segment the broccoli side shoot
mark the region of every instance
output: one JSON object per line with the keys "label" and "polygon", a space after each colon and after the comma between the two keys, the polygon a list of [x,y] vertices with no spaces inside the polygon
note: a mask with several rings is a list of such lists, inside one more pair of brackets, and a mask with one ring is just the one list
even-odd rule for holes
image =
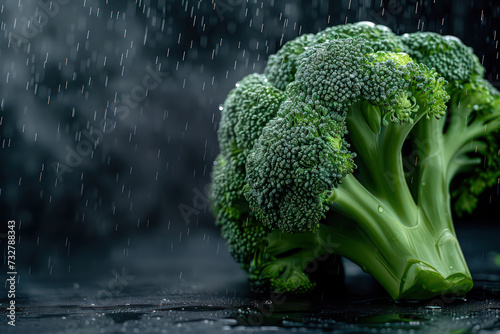
{"label": "broccoli side shoot", "polygon": [[[442,142],[430,148],[425,145],[414,145],[420,156],[432,155],[432,151],[442,153],[443,157],[441,169],[445,170],[446,176],[445,184],[439,186],[447,188],[451,186],[451,196],[455,199],[454,208],[457,214],[472,213],[477,205],[478,197],[485,189],[492,187],[500,181],[500,94],[484,77],[484,69],[470,48],[461,43],[457,38],[450,36],[443,36],[433,33],[404,34],[402,40],[408,51],[416,60],[436,69],[438,73],[448,80],[447,91],[450,96],[449,109],[445,119],[440,122],[420,124],[415,134],[417,143],[424,143],[430,140],[437,142],[438,137]],[[432,162],[428,159],[419,166],[417,178],[425,182],[426,177],[424,165]],[[454,183],[453,178],[462,172],[461,182]],[[428,184],[428,191],[433,191],[430,187],[438,184]]]}

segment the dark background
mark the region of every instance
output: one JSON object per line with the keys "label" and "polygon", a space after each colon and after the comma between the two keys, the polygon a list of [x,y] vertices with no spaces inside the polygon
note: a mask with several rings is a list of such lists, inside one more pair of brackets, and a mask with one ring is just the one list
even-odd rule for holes
{"label": "dark background", "polygon": [[[220,115],[219,107],[234,84],[246,74],[263,71],[268,56],[276,52],[282,44],[302,33],[313,33],[333,25],[367,20],[386,25],[399,34],[421,30],[454,35],[472,47],[486,68],[486,76],[498,89],[500,85],[498,51],[500,7],[497,1],[409,1],[350,0],[334,1],[222,0],[104,1],[81,0],[59,5],[57,13],[19,47],[15,47],[14,33],[20,36],[29,19],[40,15],[41,7],[34,1],[5,1],[0,7],[0,243],[5,246],[7,221],[14,218],[18,226],[17,264],[21,277],[34,274],[50,279],[84,276],[87,272],[85,264],[119,258],[127,258],[129,250],[144,247],[172,262],[178,250],[189,246],[187,241],[208,243],[218,235],[213,216],[206,207],[205,191],[210,179],[211,166],[218,152],[216,132]],[[165,78],[159,87],[149,90],[147,97],[94,146],[93,152],[58,181],[54,167],[57,163],[64,164],[68,146],[76,150],[83,131],[96,126],[106,113],[109,119],[114,98],[131,93],[147,76],[146,66],[162,70]],[[456,217],[457,225],[471,225],[480,230],[498,222],[499,190],[495,187],[484,192],[474,216]],[[212,250],[214,255],[226,251],[223,243],[217,241]]]}

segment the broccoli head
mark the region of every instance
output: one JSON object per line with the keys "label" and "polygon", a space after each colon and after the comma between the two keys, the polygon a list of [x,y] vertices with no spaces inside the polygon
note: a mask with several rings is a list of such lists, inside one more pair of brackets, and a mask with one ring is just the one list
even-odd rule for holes
{"label": "broccoli head", "polygon": [[[211,206],[232,254],[248,273],[254,289],[301,293],[316,289],[326,282],[336,280],[342,271],[340,255],[350,259],[376,278],[393,299],[425,299],[447,292],[463,295],[472,288],[472,280],[454,231],[451,204],[459,214],[472,211],[477,203],[477,196],[500,179],[500,93],[483,78],[484,69],[472,51],[456,38],[430,33],[396,35],[386,27],[363,22],[328,28],[315,35],[303,35],[287,43],[269,59],[264,75],[252,74],[241,80],[229,94],[224,105],[218,133],[221,153],[215,162],[212,177]],[[455,175],[461,175],[465,182],[455,182]]]}

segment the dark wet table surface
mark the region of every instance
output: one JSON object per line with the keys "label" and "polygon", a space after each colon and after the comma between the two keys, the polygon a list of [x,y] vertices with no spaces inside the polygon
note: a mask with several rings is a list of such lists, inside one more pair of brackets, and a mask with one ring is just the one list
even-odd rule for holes
{"label": "dark wet table surface", "polygon": [[246,333],[430,333],[500,333],[500,226],[492,228],[461,227],[457,232],[476,285],[464,300],[446,294],[424,302],[393,302],[373,279],[346,260],[346,283],[334,293],[298,297],[284,296],[257,296],[250,293],[244,273],[231,258],[216,231],[199,231],[177,244],[164,240],[136,239],[126,248],[109,250],[103,255],[101,250],[95,249],[76,256],[67,275],[55,271],[50,274],[39,273],[19,276],[17,299],[16,327],[8,326],[5,310],[8,301],[2,293],[0,329],[1,333],[207,333],[220,333],[231,331]]}

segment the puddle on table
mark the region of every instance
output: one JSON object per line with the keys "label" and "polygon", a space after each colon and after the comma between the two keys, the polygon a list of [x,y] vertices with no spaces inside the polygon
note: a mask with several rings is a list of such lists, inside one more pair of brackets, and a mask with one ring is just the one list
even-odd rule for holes
{"label": "puddle on table", "polygon": [[[422,328],[427,320],[427,318],[411,313],[391,313],[369,314],[365,306],[352,308],[346,312],[345,308],[340,305],[329,305],[328,308],[311,310],[307,309],[295,309],[293,308],[281,309],[266,308],[262,306],[257,307],[242,308],[232,315],[237,322],[234,326],[241,326],[258,328],[263,327],[299,328],[310,329],[332,330],[362,328],[385,328],[413,330]],[[375,306],[376,312],[383,312],[385,306]]]}

